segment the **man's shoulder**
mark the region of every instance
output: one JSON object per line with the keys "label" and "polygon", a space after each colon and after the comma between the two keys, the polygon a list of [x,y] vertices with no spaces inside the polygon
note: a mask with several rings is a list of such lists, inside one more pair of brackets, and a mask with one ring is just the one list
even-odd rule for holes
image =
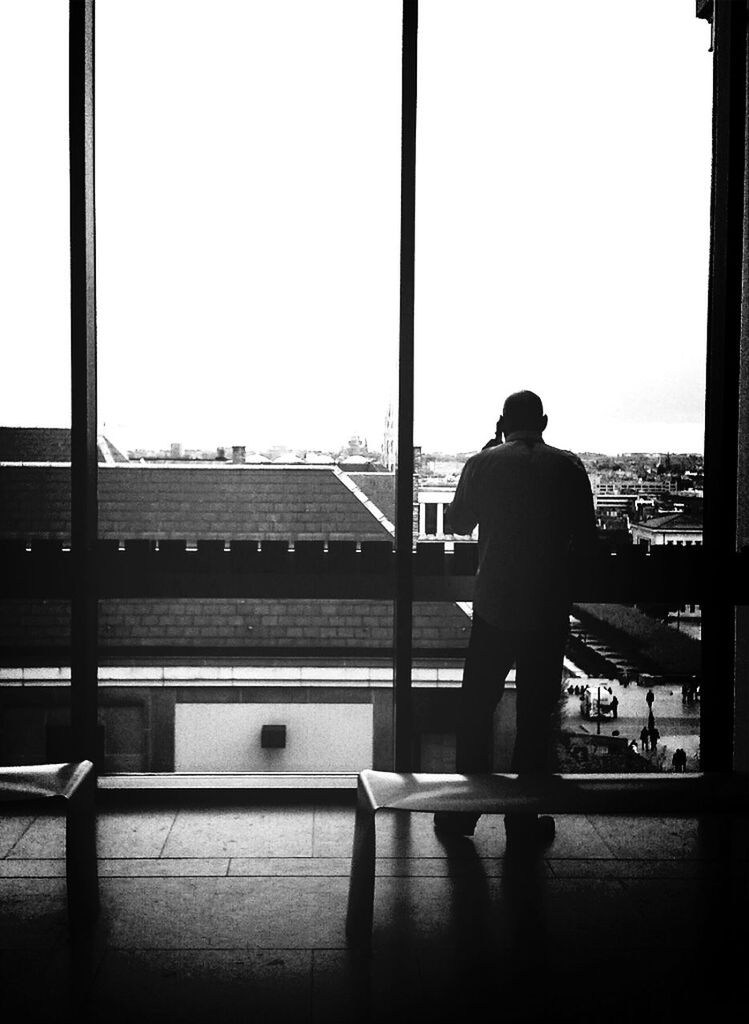
{"label": "man's shoulder", "polygon": [[563,449],[544,444],[544,448],[550,457],[571,463],[576,468],[585,471],[584,464],[577,454],[570,450]]}
{"label": "man's shoulder", "polygon": [[481,450],[467,458],[464,468],[468,477],[485,470],[491,472],[491,467],[498,467],[504,464],[509,469],[519,459],[524,460],[531,452],[548,463],[552,463],[558,466],[567,467],[574,472],[580,472],[587,475],[583,462],[573,451],[552,446],[543,441],[530,447],[521,442],[509,441]]}
{"label": "man's shoulder", "polygon": [[543,441],[533,444],[530,448],[522,442],[509,441],[480,451],[470,457],[465,464],[473,466],[490,465],[496,461],[518,457],[524,457],[532,452],[548,460],[563,463],[568,463],[578,469],[584,470],[584,465],[579,456],[570,450],[555,447]]}

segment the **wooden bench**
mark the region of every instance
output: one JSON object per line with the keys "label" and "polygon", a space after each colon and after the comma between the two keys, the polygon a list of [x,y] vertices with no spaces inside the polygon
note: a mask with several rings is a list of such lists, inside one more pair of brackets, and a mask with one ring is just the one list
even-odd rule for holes
{"label": "wooden bench", "polygon": [[0,802],[38,800],[50,800],[64,812],[66,823],[66,876],[69,922],[75,928],[89,924],[98,916],[99,894],[96,837],[96,815],[95,806],[96,782],[92,761],[85,760],[80,762],[6,767],[0,767]]}
{"label": "wooden bench", "polygon": [[375,815],[381,809],[415,812],[453,811],[496,814],[518,811],[555,814],[658,814],[747,809],[747,784],[742,777],[700,774],[606,774],[553,775],[543,779],[504,774],[472,775],[386,772],[367,769],[358,774],[356,813],[346,921],[346,936],[351,945],[367,946],[371,943],[376,859]]}

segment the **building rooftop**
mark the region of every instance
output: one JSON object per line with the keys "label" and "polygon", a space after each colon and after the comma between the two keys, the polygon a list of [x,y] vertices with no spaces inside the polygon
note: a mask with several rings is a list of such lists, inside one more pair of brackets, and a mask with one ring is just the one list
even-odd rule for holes
{"label": "building rooftop", "polygon": [[[199,465],[129,465],[100,467],[99,477],[99,535],[103,540],[252,541],[348,540],[355,541],[392,541],[393,474],[366,473],[349,475],[331,466]],[[253,655],[273,650],[328,650],[390,654],[393,641],[393,605],[390,601],[357,599],[213,598],[103,599],[100,603],[99,627],[102,652],[181,648],[187,656],[200,648]],[[68,540],[70,528],[70,468],[52,465],[0,466],[0,538]],[[64,648],[70,641],[70,606],[65,600],[11,599],[0,602],[0,651],[27,648],[49,651]],[[415,602],[413,644],[420,651],[463,648],[466,644],[471,618],[453,602]]]}
{"label": "building rooftop", "polygon": [[[131,465],[101,466],[99,474],[99,535],[101,539],[261,540],[385,540],[392,537],[381,511],[367,503],[365,496],[339,468],[326,466],[202,465]],[[0,538],[38,537],[67,540],[70,533],[70,470],[62,466],[0,466]]]}
{"label": "building rooftop", "polygon": [[[71,456],[71,432],[69,428],[25,427],[0,427],[0,464],[6,462],[41,463],[69,463]],[[103,463],[119,463],[128,461],[127,457],[110,441],[101,436],[98,440],[98,462]]]}
{"label": "building rooftop", "polygon": [[349,472],[348,476],[385,515],[391,523],[395,522],[396,513],[395,500],[395,473],[375,471],[373,472]]}
{"label": "building rooftop", "polygon": [[[393,640],[393,606],[391,602],[354,599],[215,599],[194,597],[166,599],[107,599],[100,601],[99,628],[101,654],[112,648],[131,650],[170,647],[221,650],[224,655],[248,655],[280,649],[332,649],[350,651],[352,656],[366,650],[391,655]],[[70,605],[63,600],[0,600],[0,650],[17,647],[32,647],[38,650],[66,648],[70,640]],[[454,602],[414,602],[413,646],[421,651],[466,647],[470,628],[470,617]]]}
{"label": "building rooftop", "polygon": [[642,527],[660,531],[664,531],[703,530],[703,522],[701,517],[687,512],[673,512],[648,519],[639,524]]}

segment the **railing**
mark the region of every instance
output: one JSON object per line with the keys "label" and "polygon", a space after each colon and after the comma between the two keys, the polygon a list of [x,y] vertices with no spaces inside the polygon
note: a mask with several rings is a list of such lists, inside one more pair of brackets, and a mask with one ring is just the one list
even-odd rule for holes
{"label": "railing", "polygon": [[[201,541],[191,550],[183,540],[155,541],[139,540],[99,541],[97,557],[98,592],[100,597],[352,597],[387,600],[394,596],[396,557],[391,542],[317,541],[229,541]],[[706,562],[702,548],[663,547],[646,550],[638,547],[600,554],[574,581],[573,596],[576,601],[630,603],[644,600],[655,602],[702,603],[709,589],[719,586],[733,604],[749,601],[748,553],[739,556],[729,572]],[[27,546],[25,541],[0,541],[0,597],[68,597],[73,576],[71,558],[61,541],[34,540]],[[477,544],[456,542],[451,552],[437,542],[417,543],[413,561],[415,601],[471,601],[477,558]]]}

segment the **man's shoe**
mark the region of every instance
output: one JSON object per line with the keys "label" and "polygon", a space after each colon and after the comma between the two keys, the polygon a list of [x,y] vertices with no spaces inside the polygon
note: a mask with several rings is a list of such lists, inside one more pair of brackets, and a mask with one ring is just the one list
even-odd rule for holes
{"label": "man's shoe", "polygon": [[434,816],[434,829],[438,834],[454,836],[473,836],[478,819],[474,814],[462,812],[436,812]]}
{"label": "man's shoe", "polygon": [[529,814],[507,814],[505,818],[505,829],[508,842],[513,844],[522,843],[526,845],[546,846],[552,842],[555,836],[555,822],[553,817],[547,815],[537,816]]}

